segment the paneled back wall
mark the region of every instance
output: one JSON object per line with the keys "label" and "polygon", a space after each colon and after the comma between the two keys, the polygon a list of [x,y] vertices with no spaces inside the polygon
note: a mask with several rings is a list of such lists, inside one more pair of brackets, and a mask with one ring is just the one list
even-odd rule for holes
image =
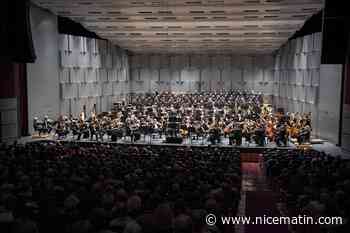
{"label": "paneled back wall", "polygon": [[262,92],[268,95],[272,95],[273,79],[273,57],[269,55],[253,56],[226,55],[190,54],[134,54],[130,56],[131,77],[131,90],[135,93],[144,93],[158,91],[169,91],[181,93],[188,92],[221,90],[226,89],[251,89]]}
{"label": "paneled back wall", "polygon": [[313,133],[317,135],[318,134],[319,94],[320,78],[321,56],[321,33],[314,33],[316,34],[309,35],[289,41],[278,50],[275,56],[273,97],[273,100],[275,107],[283,108],[287,111],[292,112],[312,112],[313,120]]}
{"label": "paneled back wall", "polygon": [[86,106],[87,113],[91,113],[95,104],[97,112],[106,111],[110,110],[113,102],[119,101],[125,99],[130,90],[129,75],[129,69],[128,56],[126,51],[113,45],[107,41],[68,35],[60,35],[59,43],[60,55],[60,67],[59,71],[60,87],[60,113],[66,115],[73,114],[75,117],[79,112],[83,111],[83,106]]}

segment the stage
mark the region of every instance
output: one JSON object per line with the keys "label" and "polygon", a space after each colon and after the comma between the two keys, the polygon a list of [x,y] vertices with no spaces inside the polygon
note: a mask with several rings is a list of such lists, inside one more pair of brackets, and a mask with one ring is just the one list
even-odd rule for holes
{"label": "stage", "polygon": [[[242,145],[238,146],[233,145],[229,145],[229,139],[221,136],[221,142],[213,145],[205,138],[200,138],[197,140],[189,138],[185,138],[182,143],[166,143],[166,136],[159,137],[155,137],[142,135],[140,139],[136,142],[132,142],[130,137],[124,137],[115,142],[111,141],[112,140],[105,135],[102,141],[91,140],[90,138],[77,140],[70,135],[63,139],[59,139],[52,135],[48,135],[47,137],[39,138],[34,137],[30,136],[21,138],[18,142],[25,143],[43,140],[51,140],[63,142],[70,142],[93,143],[104,143],[119,144],[150,145],[174,145],[181,146],[179,145],[186,146],[207,146],[228,147],[251,148],[277,148],[277,144],[273,142],[267,144],[263,147],[257,145],[253,142],[249,143],[242,139]],[[281,148],[294,149],[297,147],[293,143],[289,142],[286,147],[279,147]]]}
{"label": "stage", "polygon": [[[166,143],[165,141],[166,139],[164,135],[162,138],[153,138],[150,136],[141,136],[141,139],[136,142],[131,142],[130,137],[126,137],[117,141],[118,142],[112,142],[106,135],[103,141],[99,141],[87,139],[76,140],[73,136],[67,136],[67,138],[59,140],[52,135],[48,135],[50,136],[39,138],[30,136],[26,137],[23,137],[18,140],[18,143],[23,144],[41,141],[55,141],[65,143],[72,142],[85,144],[86,143],[96,143],[116,145],[133,145],[140,146],[144,145],[155,146],[183,146],[206,147],[210,146],[215,147],[235,148],[245,152],[260,152],[266,149],[280,149],[284,150],[297,149],[296,145],[289,141],[288,146],[284,147],[278,147],[274,142],[270,143],[263,147],[259,146],[254,143],[248,143],[243,138],[242,145],[238,146],[233,145],[229,145],[229,139],[222,137],[220,143],[213,145],[206,139],[192,140],[188,138],[184,139],[181,144],[171,143]],[[333,156],[340,156],[345,159],[350,159],[350,152],[345,151],[333,144],[326,141],[321,143],[311,145],[310,149],[316,150],[317,151],[324,152]]]}

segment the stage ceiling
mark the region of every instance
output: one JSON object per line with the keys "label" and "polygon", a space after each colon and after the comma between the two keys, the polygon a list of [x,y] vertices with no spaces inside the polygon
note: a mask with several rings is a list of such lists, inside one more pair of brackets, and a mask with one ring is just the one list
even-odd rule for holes
{"label": "stage ceiling", "polygon": [[53,12],[58,15],[68,17],[75,21],[82,23],[87,29],[96,33],[101,37],[108,39],[122,47],[136,53],[210,53],[263,54],[271,53],[277,49],[304,24],[307,19],[323,7],[323,0],[113,0],[33,0],[34,3]]}

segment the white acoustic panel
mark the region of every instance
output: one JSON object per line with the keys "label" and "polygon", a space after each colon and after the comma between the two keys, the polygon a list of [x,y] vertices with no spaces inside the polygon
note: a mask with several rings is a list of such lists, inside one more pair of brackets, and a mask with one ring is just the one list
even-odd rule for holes
{"label": "white acoustic panel", "polygon": [[61,98],[64,99],[69,99],[76,98],[78,95],[78,91],[77,84],[65,83],[63,83],[59,86],[61,86]]}
{"label": "white acoustic panel", "polygon": [[69,35],[60,34],[59,37],[59,48],[60,52],[64,51],[62,52],[67,51],[67,53],[70,49],[69,47],[69,43],[68,39]]}
{"label": "white acoustic panel", "polygon": [[282,70],[281,73],[280,79],[280,83],[286,85],[288,84],[288,74],[289,76],[288,70]]}
{"label": "white acoustic panel", "polygon": [[269,83],[265,83],[264,88],[264,93],[265,95],[269,95],[269,96],[273,95],[273,90],[274,86],[273,82],[267,82]]}
{"label": "white acoustic panel", "polygon": [[199,70],[197,69],[185,69],[187,70],[182,70],[181,73],[181,80],[184,81],[199,81]]}
{"label": "white acoustic panel", "polygon": [[66,68],[73,68],[74,64],[74,58],[71,52],[69,51],[60,51],[60,63],[61,67]]}
{"label": "white acoustic panel", "polygon": [[86,68],[91,67],[90,54],[88,53],[81,53],[79,56],[79,67],[84,68]]}
{"label": "white acoustic panel", "polygon": [[121,56],[118,52],[113,52],[112,56],[113,64],[113,68],[116,69],[121,69],[122,65]]}
{"label": "white acoustic panel", "polygon": [[101,105],[101,110],[104,112],[110,111],[112,104],[111,100],[109,96],[104,96],[106,97],[101,97],[100,103]]}
{"label": "white acoustic panel", "polygon": [[102,85],[101,85],[98,83],[91,83],[90,86],[90,88],[92,88],[90,93],[92,94],[90,96],[94,97],[98,97],[102,95]]}
{"label": "white acoustic panel", "polygon": [[243,70],[233,68],[231,71],[232,83],[242,83],[243,81]]}
{"label": "white acoustic panel", "polygon": [[95,55],[99,54],[99,47],[98,40],[96,39],[90,39],[92,40],[88,40],[88,42],[89,50],[91,51],[91,55]]}
{"label": "white acoustic panel", "polygon": [[62,99],[60,102],[60,114],[64,116],[69,116],[70,114],[70,101],[72,100],[68,99]]}
{"label": "white acoustic panel", "polygon": [[140,80],[145,81],[151,80],[151,71],[148,69],[141,69],[140,72]]}
{"label": "white acoustic panel", "polygon": [[274,70],[270,69],[264,69],[263,72],[263,81],[266,82],[273,82],[274,80]]}
{"label": "white acoustic panel", "polygon": [[231,80],[223,80],[221,81],[222,83],[222,88],[223,90],[227,90],[228,91],[232,89],[232,84]]}
{"label": "white acoustic panel", "polygon": [[230,69],[224,69],[223,71],[222,69],[222,73],[221,76],[222,74],[221,80],[225,82],[225,83],[229,83],[229,86],[231,86],[231,82],[233,79],[232,74]]}
{"label": "white acoustic panel", "polygon": [[201,81],[209,82],[212,78],[212,70],[210,69],[204,69],[202,70],[201,71]]}
{"label": "white acoustic panel", "polygon": [[134,81],[138,81],[142,80],[140,78],[140,70],[136,68],[132,69],[131,70],[131,80]]}
{"label": "white acoustic panel", "polygon": [[309,63],[308,61],[309,68],[314,69],[319,68],[321,64],[321,52],[319,51],[315,51],[309,54]]}
{"label": "white acoustic panel", "polygon": [[279,70],[281,67],[281,56],[280,55],[276,55],[275,58],[275,64],[274,68],[275,70]]}
{"label": "white acoustic panel", "polygon": [[311,87],[306,87],[306,102],[310,103],[311,104],[315,104],[317,99],[317,93],[318,87],[313,87],[309,86]]}
{"label": "white acoustic panel", "polygon": [[70,72],[69,68],[63,68],[59,70],[60,83],[69,83],[70,81]]}
{"label": "white acoustic panel", "polygon": [[109,69],[111,70],[107,70],[108,81],[111,82],[119,81],[118,80],[118,70],[116,69]]}
{"label": "white acoustic panel", "polygon": [[303,80],[304,86],[311,86],[312,84],[312,70],[304,70],[303,75]]}
{"label": "white acoustic panel", "polygon": [[320,82],[320,70],[318,69],[313,69],[311,70],[312,76],[312,86],[319,86]]}
{"label": "white acoustic panel", "polygon": [[298,54],[302,53],[303,49],[303,39],[304,38],[300,37],[295,39],[296,41],[296,45],[295,50],[296,48],[296,54]]}
{"label": "white acoustic panel", "polygon": [[177,70],[171,70],[170,72],[170,76],[172,81],[180,81],[181,79],[181,71]]}
{"label": "white acoustic panel", "polygon": [[223,86],[223,85],[220,80],[212,80],[211,83],[211,90],[214,91],[218,91],[222,90]]}
{"label": "white acoustic panel", "polygon": [[85,77],[85,81],[89,83],[96,82],[97,82],[98,78],[98,70],[94,69],[87,69],[85,75],[86,75]]}
{"label": "white acoustic panel", "polygon": [[254,82],[254,74],[252,69],[244,69],[243,72],[243,81],[248,83],[250,82]]}
{"label": "white acoustic panel", "polygon": [[296,70],[289,70],[288,73],[289,73],[288,80],[289,85],[296,85],[296,77],[297,73]]}
{"label": "white acoustic panel", "polygon": [[100,54],[96,54],[92,53],[90,59],[91,67],[96,68],[101,68],[101,56]]}
{"label": "white acoustic panel", "polygon": [[281,84],[279,90],[279,96],[283,98],[286,98],[287,97],[287,93],[286,92],[287,86],[285,84]]}
{"label": "white acoustic panel", "polygon": [[293,86],[289,85],[287,85],[286,88],[285,92],[286,90],[286,98],[290,99],[291,101],[294,97],[293,96],[294,93],[293,92]]}
{"label": "white acoustic panel", "polygon": [[299,54],[299,69],[306,69],[308,68],[307,63],[307,54],[303,53]]}
{"label": "white acoustic panel", "polygon": [[290,93],[292,93],[292,97],[293,101],[297,101],[298,99],[298,91],[297,87],[299,86],[290,86],[292,92]]}
{"label": "white acoustic panel", "polygon": [[287,53],[284,51],[283,51],[280,62],[280,68],[283,69],[287,69],[288,67],[288,53]]}
{"label": "white acoustic panel", "polygon": [[274,73],[274,81],[273,79],[274,83],[280,83],[281,71],[279,70],[275,70]]}
{"label": "white acoustic panel", "polygon": [[[107,52],[108,50],[107,54],[105,54],[104,58],[105,62],[104,60],[105,68],[108,69],[112,69],[113,67],[113,60],[111,52],[108,49]],[[110,49],[110,47],[107,48]]]}
{"label": "white acoustic panel", "polygon": [[70,69],[70,81],[73,83],[81,83],[85,82],[85,69],[73,68],[75,69]]}
{"label": "white acoustic panel", "polygon": [[116,96],[121,94],[125,94],[130,92],[130,87],[129,89],[130,83],[127,81],[119,81],[117,82],[113,82],[113,95]]}
{"label": "white acoustic panel", "polygon": [[121,68],[123,69],[118,70],[118,81],[122,81],[123,82],[127,81],[127,73],[126,69]]}
{"label": "white acoustic panel", "polygon": [[85,98],[90,96],[90,86],[86,83],[80,83],[82,84],[77,84],[78,88],[79,98]]}
{"label": "white acoustic panel", "polygon": [[292,68],[295,69],[299,69],[300,65],[300,54],[296,54],[292,55],[293,57],[293,63]]}
{"label": "white acoustic panel", "polygon": [[[103,83],[102,86],[102,96],[108,96],[113,95],[113,82],[106,82],[108,83]],[[115,81],[114,83],[116,83]]]}
{"label": "white acoustic panel", "polygon": [[296,70],[296,85],[302,85],[303,83],[304,74],[304,70]]}
{"label": "white acoustic panel", "polygon": [[306,91],[304,86],[296,86],[298,99],[299,101],[304,102],[306,101]]}
{"label": "white acoustic panel", "polygon": [[322,49],[322,34],[321,32],[319,33],[314,33],[313,36],[313,51],[321,51]]}
{"label": "white acoustic panel", "polygon": [[140,81],[132,81],[132,92],[137,93],[145,93],[149,92],[149,88],[147,84],[149,82],[138,80]]}
{"label": "white acoustic panel", "polygon": [[308,53],[312,51],[313,49],[313,35],[307,35],[303,37],[303,47],[302,52],[304,53]]}
{"label": "white acoustic panel", "polygon": [[103,69],[99,69],[97,70],[98,72],[98,76],[99,80],[97,81],[104,82],[108,82],[108,75],[107,70]]}
{"label": "white acoustic panel", "polygon": [[168,82],[172,80],[171,75],[171,71],[168,69],[160,69],[160,81]]}
{"label": "white acoustic panel", "polygon": [[82,67],[82,59],[80,59],[83,51],[82,51],[84,47],[83,40],[82,42],[81,37],[76,36],[72,36],[73,45],[72,50],[73,59],[74,59],[73,63],[73,67]]}
{"label": "white acoustic panel", "polygon": [[264,80],[264,70],[261,68],[256,68],[258,69],[254,69],[253,72],[253,78],[254,82],[263,82]]}
{"label": "white acoustic panel", "polygon": [[279,95],[279,91],[280,85],[278,83],[274,83],[273,86],[273,95],[276,97],[280,96]]}

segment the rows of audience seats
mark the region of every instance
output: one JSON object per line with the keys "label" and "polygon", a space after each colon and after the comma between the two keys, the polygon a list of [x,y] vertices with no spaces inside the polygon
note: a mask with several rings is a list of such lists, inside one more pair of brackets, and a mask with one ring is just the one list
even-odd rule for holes
{"label": "rows of audience seats", "polygon": [[314,231],[316,227],[312,229],[303,227],[304,232],[330,232],[335,233],[346,232],[350,232],[349,224],[350,210],[350,161],[339,157],[335,157],[324,153],[313,150],[293,150],[271,149],[264,152],[264,165],[267,176],[273,185],[281,194],[281,200],[286,206],[287,210],[291,216],[297,216],[298,214],[318,217],[321,216],[335,216],[343,217],[343,225],[322,226],[317,228],[318,231]]}
{"label": "rows of audience seats", "polygon": [[208,227],[205,223],[205,214],[212,213],[222,215],[235,215],[240,197],[241,174],[239,152],[230,148],[154,146],[86,144],[43,142],[24,145],[2,146],[0,152],[0,232],[5,233],[106,233],[110,232],[140,233],[166,233],[215,232],[222,233],[235,231],[231,226],[227,229],[223,226]]}

